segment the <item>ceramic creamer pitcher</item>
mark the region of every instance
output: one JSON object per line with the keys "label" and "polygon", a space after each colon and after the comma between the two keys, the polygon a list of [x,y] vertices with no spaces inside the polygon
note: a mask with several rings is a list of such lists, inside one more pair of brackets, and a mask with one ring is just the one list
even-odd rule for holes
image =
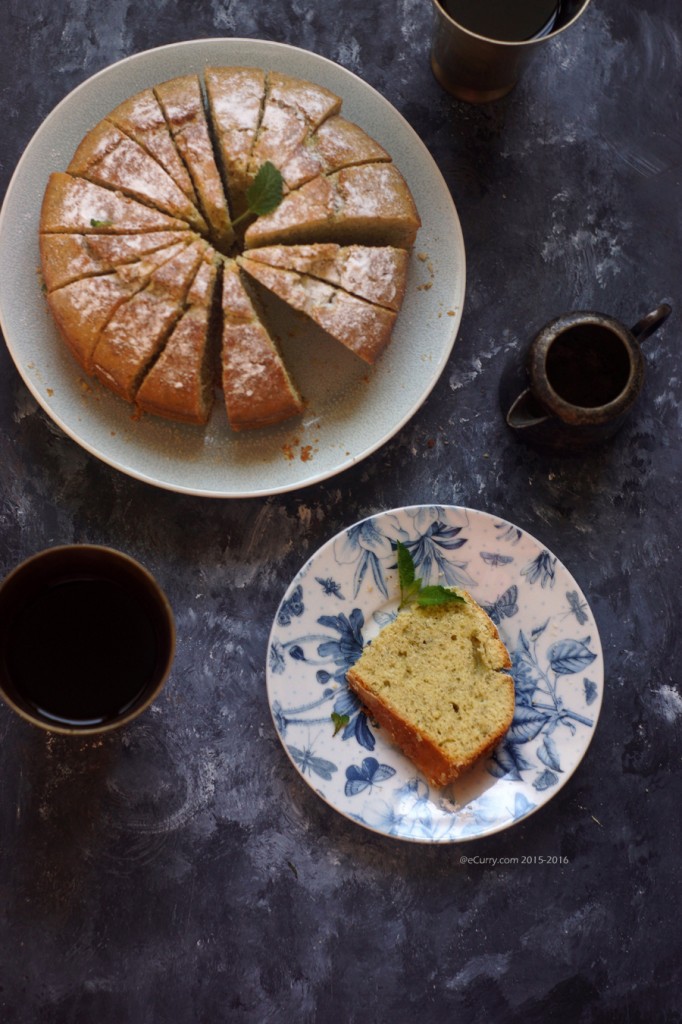
{"label": "ceramic creamer pitcher", "polygon": [[662,304],[629,329],[615,318],[598,312],[580,311],[565,314],[548,322],[533,339],[522,372],[510,368],[503,376],[500,389],[500,400],[507,425],[520,437],[540,447],[579,451],[611,437],[622,424],[639,396],[644,381],[644,364],[641,343],[661,326],[671,313],[670,305]]}

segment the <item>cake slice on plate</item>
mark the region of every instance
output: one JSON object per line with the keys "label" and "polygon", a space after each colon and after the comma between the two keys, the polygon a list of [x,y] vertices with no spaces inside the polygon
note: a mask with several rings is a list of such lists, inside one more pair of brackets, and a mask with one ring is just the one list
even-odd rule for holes
{"label": "cake slice on plate", "polygon": [[152,254],[144,260],[122,266],[112,273],[82,278],[48,293],[47,301],[61,334],[77,361],[88,373],[92,373],[92,356],[101,331],[119,307],[146,286],[155,270],[165,262],[183,250],[185,244],[179,244]]}
{"label": "cake slice on plate", "polygon": [[409,257],[407,250],[386,246],[341,246],[335,243],[314,243],[307,245],[279,245],[248,250],[248,256],[250,260],[312,276],[337,286],[354,295],[397,312],[401,307],[405,291]]}
{"label": "cake slice on plate", "polygon": [[511,658],[488,614],[466,592],[457,590],[463,601],[428,607],[408,607],[378,633],[346,675],[347,681],[371,716],[436,787],[446,785],[494,749],[512,724],[515,702],[514,681],[507,671],[511,665]]}
{"label": "cake slice on plate", "polygon": [[214,346],[214,301],[221,258],[211,246],[205,254],[186,298],[186,309],[170,335],[161,354],[142,381],[135,398],[137,406],[144,411],[190,424],[204,424],[208,421],[213,403],[216,365]]}
{"label": "cake slice on plate", "polygon": [[169,232],[160,231],[141,234],[119,235],[87,235],[75,233],[42,233],[39,240],[43,278],[46,290],[50,292],[83,277],[110,272],[120,265],[136,262],[151,253],[180,242],[187,245],[192,239],[192,233],[185,231]]}
{"label": "cake slice on plate", "polygon": [[197,200],[191,179],[175,145],[162,110],[152,89],[145,89],[118,105],[106,118],[142,146],[166,171],[196,208]]}
{"label": "cake slice on plate", "polygon": [[279,206],[270,213],[260,217],[245,231],[246,248],[282,243],[336,242],[340,244],[392,245],[398,248],[411,248],[421,223],[408,185],[394,164],[385,162],[349,167],[328,175],[320,175],[284,197]]}
{"label": "cake slice on plate", "polygon": [[267,265],[241,256],[238,263],[249,275],[292,307],[310,318],[322,329],[367,363],[373,364],[390,341],[392,331],[396,318],[395,312],[351,295],[343,290],[311,276]]}
{"label": "cake slice on plate", "polygon": [[93,370],[99,379],[122,398],[132,401],[143,377],[162,349],[173,327],[184,311],[186,296],[208,244],[202,239],[194,242],[153,273],[146,287],[117,309],[101,332],[92,357]]}
{"label": "cake slice on plate", "polygon": [[66,232],[118,234],[174,230],[190,230],[187,222],[170,216],[117,192],[63,172],[53,172],[49,177],[41,209],[40,232]]}
{"label": "cake slice on plate", "polygon": [[[289,159],[313,132],[329,117],[341,109],[341,99],[326,88],[279,72],[271,71],[267,75],[265,102],[256,140],[250,156],[248,172],[249,177],[252,181],[263,163],[270,161],[283,172]],[[285,175],[285,184],[289,184]]]}
{"label": "cake slice on plate", "polygon": [[319,174],[335,172],[345,167],[373,162],[389,162],[391,158],[387,151],[356,124],[336,114],[324,121],[315,132],[307,136],[291,153],[280,168],[287,187],[292,191]]}
{"label": "cake slice on plate", "polygon": [[235,218],[247,209],[246,193],[251,181],[248,172],[249,160],[260,123],[265,95],[265,73],[262,69],[247,67],[206,68],[205,80],[210,116],[219,157],[232,210]]}
{"label": "cake slice on plate", "polygon": [[228,419],[233,430],[239,431],[277,424],[298,414],[303,410],[303,401],[285,367],[277,346],[258,314],[255,300],[250,293],[235,261],[230,259],[224,266],[222,298],[223,325],[222,344],[222,382]]}
{"label": "cake slice on plate", "polygon": [[203,104],[203,100],[199,78],[195,75],[187,75],[170,80],[155,87],[154,91],[162,108],[176,145],[189,171],[203,213],[209,224],[211,237],[214,243],[221,251],[227,252],[234,238],[228,202],[215,158]]}
{"label": "cake slice on plate", "polygon": [[206,224],[202,216],[166,171],[144,148],[105,119],[89,132],[79,145],[66,171],[97,184],[118,190],[154,207],[169,215],[187,221],[195,230],[206,231]]}

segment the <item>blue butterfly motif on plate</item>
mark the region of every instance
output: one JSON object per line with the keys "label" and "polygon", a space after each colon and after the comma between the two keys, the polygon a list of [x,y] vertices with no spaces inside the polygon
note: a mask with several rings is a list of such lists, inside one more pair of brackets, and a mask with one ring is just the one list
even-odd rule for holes
{"label": "blue butterfly motif on plate", "polygon": [[315,577],[316,582],[322,587],[323,593],[327,596],[335,596],[341,600],[345,600],[343,593],[342,595],[340,584],[330,577],[325,578]]}
{"label": "blue butterfly motif on plate", "polygon": [[586,602],[582,601],[576,591],[572,590],[566,592],[566,598],[569,605],[570,613],[574,614],[579,624],[583,625],[588,621],[588,617],[586,613],[587,606]]}
{"label": "blue butterfly motif on plate", "polygon": [[491,566],[495,567],[504,565],[514,562],[513,556],[505,555],[495,552],[482,551],[480,554],[481,559]]}
{"label": "blue butterfly motif on plate", "polygon": [[283,601],[277,615],[277,621],[280,626],[289,626],[293,617],[300,617],[303,613],[305,609],[303,602],[303,589],[299,583],[288,598]]}
{"label": "blue butterfly motif on plate", "polygon": [[388,765],[379,763],[375,757],[368,757],[363,760],[361,767],[353,764],[346,768],[346,777],[345,792],[346,796],[354,796],[373,786],[386,780],[395,775],[395,769]]}
{"label": "blue butterfly motif on plate", "polygon": [[481,605],[496,625],[499,625],[503,618],[510,618],[518,613],[518,606],[517,602],[518,594],[518,587],[512,584],[503,594],[498,597],[492,605],[483,603]]}

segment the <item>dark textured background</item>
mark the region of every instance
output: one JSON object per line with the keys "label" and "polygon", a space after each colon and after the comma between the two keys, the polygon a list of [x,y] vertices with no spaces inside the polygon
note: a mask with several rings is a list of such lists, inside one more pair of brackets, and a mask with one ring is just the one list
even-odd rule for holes
{"label": "dark textured background", "polygon": [[[0,1021],[4,1024],[191,1024],[485,1022],[680,1022],[680,1007],[680,586],[680,288],[682,16],[679,0],[594,0],[580,24],[546,47],[515,92],[495,105],[478,109],[455,102],[435,83],[428,64],[431,5],[425,0],[273,0],[269,3],[151,0],[4,0],[0,67],[3,127],[0,164],[3,192],[25,145],[56,102],[91,74],[128,54],[177,40],[226,35],[284,41],[319,52],[362,76],[405,114],[434,155],[457,203],[467,247],[468,283],[463,322],[451,361],[425,405],[394,439],[357,467],[321,485],[266,500],[210,501],[156,490],[101,464],[60,433],[30,397],[3,345],[0,349],[0,571],[42,547],[68,541],[105,542],[133,554],[158,575],[176,610],[180,643],[171,681],[155,707],[127,729],[95,743],[48,736],[0,708]],[[506,517],[541,539],[570,569],[591,601],[604,645],[607,675],[603,711],[591,748],[575,775],[544,809],[510,830],[463,846],[426,847],[376,837],[331,811],[293,771],[272,725],[265,694],[264,653],[271,621],[285,586],[307,557],[341,528],[377,510],[419,502],[464,504]],[[539,454],[519,445],[501,421],[496,396],[502,364],[546,319],[569,308],[597,308],[631,322],[665,299],[674,315],[647,345],[647,381],[639,408],[612,445],[572,460]],[[495,866],[489,858],[555,855],[569,863]],[[461,865],[461,854],[488,860]]]}

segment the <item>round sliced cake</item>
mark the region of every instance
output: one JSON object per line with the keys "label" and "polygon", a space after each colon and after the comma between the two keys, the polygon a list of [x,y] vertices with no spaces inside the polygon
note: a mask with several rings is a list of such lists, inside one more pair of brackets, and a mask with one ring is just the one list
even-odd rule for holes
{"label": "round sliced cake", "polygon": [[[209,67],[202,76],[188,73],[142,90],[117,105],[84,135],[65,171],[54,171],[48,178],[40,216],[40,256],[47,303],[65,343],[81,367],[142,412],[201,426],[209,420],[215,386],[222,387],[229,426],[240,431],[275,425],[301,414],[305,404],[278,348],[275,306],[260,302],[260,292],[271,292],[366,363],[374,363],[389,343],[405,295],[409,255],[421,222],[408,186],[383,146],[341,114],[342,99],[326,87],[278,71],[244,67]],[[277,195],[265,204],[257,197],[263,168]]]}

